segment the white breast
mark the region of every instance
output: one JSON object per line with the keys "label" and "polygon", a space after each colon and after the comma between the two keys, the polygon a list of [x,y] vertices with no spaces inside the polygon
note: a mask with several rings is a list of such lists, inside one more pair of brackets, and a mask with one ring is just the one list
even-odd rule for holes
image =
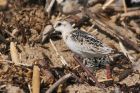
{"label": "white breast", "polygon": [[79,55],[81,55],[81,51],[80,53],[81,48],[79,44],[78,46],[78,43],[74,42],[70,37],[67,37],[64,41],[71,51]]}

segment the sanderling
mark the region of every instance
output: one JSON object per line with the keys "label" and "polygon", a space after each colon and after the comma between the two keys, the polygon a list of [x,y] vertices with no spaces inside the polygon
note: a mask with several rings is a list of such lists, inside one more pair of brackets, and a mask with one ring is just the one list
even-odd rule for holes
{"label": "sanderling", "polygon": [[[97,62],[97,65],[101,63],[105,64],[107,73],[107,77],[108,79],[111,78],[110,66],[108,62],[108,57],[107,55],[111,53],[113,49],[109,47],[93,36],[89,34],[86,32],[76,29],[74,29],[70,23],[66,21],[59,21],[55,23],[54,26],[55,31],[61,32],[62,33],[62,37],[64,41],[71,51],[72,51],[76,54],[83,58],[83,63],[90,71],[94,71],[95,70],[95,66]],[[85,62],[84,60],[85,58]]]}
{"label": "sanderling", "polygon": [[76,29],[74,29],[70,23],[66,21],[57,21],[54,25],[55,32],[56,31],[58,31],[62,33],[62,37],[64,41],[71,51],[72,51],[80,56],[82,56],[84,58],[88,58],[101,57],[107,55],[112,52],[113,49],[109,47],[105,44],[103,43],[95,37],[91,35],[86,32]]}

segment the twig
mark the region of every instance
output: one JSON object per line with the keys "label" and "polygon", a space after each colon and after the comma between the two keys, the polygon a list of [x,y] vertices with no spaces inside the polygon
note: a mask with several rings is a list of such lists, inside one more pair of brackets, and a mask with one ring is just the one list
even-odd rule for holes
{"label": "twig", "polygon": [[50,42],[52,46],[55,51],[57,56],[59,56],[63,65],[68,66],[69,66],[69,65],[64,58],[64,57],[59,54],[57,49],[51,39],[50,38]]}
{"label": "twig", "polygon": [[74,70],[80,67],[80,65],[78,65],[74,67],[73,70]]}
{"label": "twig", "polygon": [[3,30],[12,37],[16,39],[16,38],[13,34],[6,30]]}
{"label": "twig", "polygon": [[55,0],[51,0],[50,4],[49,5],[48,7],[47,4],[48,0],[46,0],[45,11],[48,13],[48,17],[50,17],[51,11],[53,6],[55,2]]}
{"label": "twig", "polygon": [[7,85],[1,85],[0,88],[0,90],[3,88],[7,87]]}
{"label": "twig", "polygon": [[103,11],[104,10],[115,0],[109,0],[109,1],[105,3],[102,7]]}
{"label": "twig", "polygon": [[126,0],[122,0],[124,8],[124,12],[127,13],[127,7],[125,1]]}
{"label": "twig", "polygon": [[76,61],[83,69],[87,74],[89,76],[96,82],[96,85],[104,90],[105,90],[103,86],[99,83],[97,79],[90,70],[83,65],[79,60],[78,58],[74,56],[74,58]]}
{"label": "twig", "polygon": [[31,88],[31,86],[28,82],[28,86],[30,93],[32,93]]}
{"label": "twig", "polygon": [[107,77],[107,79],[113,78],[111,76],[110,65],[108,64],[106,64],[106,69],[107,73],[106,71]]}
{"label": "twig", "polygon": [[15,64],[15,65],[19,65],[19,63],[21,63],[19,59],[18,50],[17,52],[16,46],[13,41],[12,43],[11,41],[10,46],[10,50],[12,62],[16,63]]}
{"label": "twig", "polygon": [[47,93],[52,93],[55,88],[59,86],[57,85],[59,85],[64,82],[68,79],[74,75],[72,73],[68,73],[70,74],[65,75],[52,85],[46,92]]}
{"label": "twig", "polygon": [[40,69],[36,64],[33,68],[33,72],[32,85],[32,93],[40,93]]}
{"label": "twig", "polygon": [[17,37],[17,34],[21,31],[16,28],[12,31],[11,35],[15,37],[16,35]]}
{"label": "twig", "polygon": [[93,29],[93,28],[95,25],[96,24],[92,24],[92,26],[86,31],[89,32]]}
{"label": "twig", "polygon": [[109,79],[100,79],[98,80],[99,84],[101,82],[106,82],[113,81],[113,79],[111,78]]}
{"label": "twig", "polygon": [[127,58],[133,63],[134,63],[134,59],[128,52],[125,48],[125,47],[121,41],[122,40],[119,40],[119,44],[122,51]]}
{"label": "twig", "polygon": [[140,10],[135,10],[137,11],[133,11],[121,14],[120,16],[122,17],[133,16],[140,16]]}

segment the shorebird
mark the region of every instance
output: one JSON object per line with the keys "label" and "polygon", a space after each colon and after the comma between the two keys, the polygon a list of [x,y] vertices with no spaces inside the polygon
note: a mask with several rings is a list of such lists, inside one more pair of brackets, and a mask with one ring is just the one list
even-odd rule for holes
{"label": "shorebird", "polygon": [[64,41],[70,50],[77,54],[78,55],[84,58],[88,58],[101,57],[107,55],[112,52],[113,49],[109,47],[105,44],[103,43],[98,39],[92,35],[86,32],[82,31],[78,29],[74,29],[70,23],[66,21],[57,21],[54,25],[54,27],[55,31],[60,32],[62,33],[62,37]]}
{"label": "shorebird", "polygon": [[106,66],[107,73],[107,77],[108,79],[111,78],[111,75],[109,62],[108,57],[107,55],[111,53],[114,50],[108,46],[92,35],[86,32],[82,31],[78,29],[74,29],[70,23],[66,21],[57,21],[54,25],[55,32],[61,32],[62,36],[62,37],[64,41],[71,51],[78,55],[78,56],[83,58],[83,64],[91,71],[93,71],[95,66],[97,66],[101,64]]}
{"label": "shorebird", "polygon": [[107,45],[103,43],[98,39],[94,36],[86,32],[82,31],[78,29],[74,29],[70,23],[66,21],[58,21],[54,24],[53,28],[54,27],[55,32],[61,32],[62,36],[63,39],[69,49],[73,52],[80,57],[82,57],[83,61],[82,63],[91,71],[93,71],[95,66],[97,66],[101,64],[106,66],[107,76],[108,79],[112,77],[111,76],[110,68],[108,55],[111,53],[112,53],[113,49],[108,46]]}

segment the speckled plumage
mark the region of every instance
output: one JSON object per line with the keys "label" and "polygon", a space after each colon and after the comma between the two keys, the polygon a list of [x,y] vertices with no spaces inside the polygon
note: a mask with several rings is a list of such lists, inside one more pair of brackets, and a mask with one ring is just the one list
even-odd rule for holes
{"label": "speckled plumage", "polygon": [[72,40],[78,42],[76,43],[80,42],[82,46],[83,45],[85,44],[88,45],[86,44],[93,45],[93,43],[95,47],[101,46],[102,47],[103,47],[102,43],[94,37],[87,33],[80,30],[76,30],[72,32],[71,35]]}
{"label": "speckled plumage", "polygon": [[80,56],[84,57],[82,58],[87,58],[91,59],[97,57],[95,58],[99,57],[100,58],[105,56],[106,55],[107,55],[112,52],[112,48],[108,47],[107,45],[103,43],[95,37],[94,36],[89,34],[86,32],[76,29],[73,28],[69,22],[65,21],[59,21],[54,25],[54,29],[57,31],[60,31],[62,34],[63,39],[66,44],[70,49],[72,51]]}
{"label": "speckled plumage", "polygon": [[67,34],[67,38],[64,40],[69,48],[74,52],[79,54],[80,55],[84,57],[92,58],[94,57],[98,57],[111,53],[112,49],[108,47],[108,46],[104,44],[96,38],[89,34],[83,31],[79,30],[76,30],[72,31],[68,36]]}
{"label": "speckled plumage", "polygon": [[110,61],[108,57],[107,56],[104,56],[100,57],[88,58],[84,58],[83,60],[83,64],[88,67],[90,68],[94,68],[92,67],[97,68],[101,66],[105,66],[105,65],[110,63]]}

